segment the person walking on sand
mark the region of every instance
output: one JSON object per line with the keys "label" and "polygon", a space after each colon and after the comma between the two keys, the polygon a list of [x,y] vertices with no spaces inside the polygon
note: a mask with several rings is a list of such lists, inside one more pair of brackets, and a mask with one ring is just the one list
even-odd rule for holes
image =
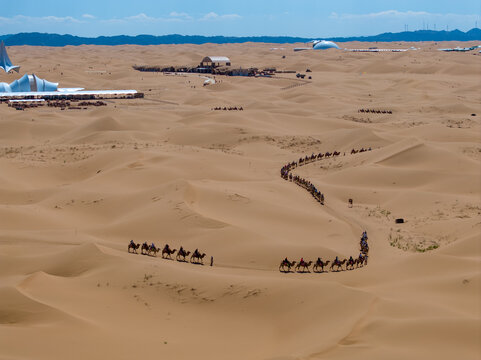
{"label": "person walking on sand", "polygon": [[210,266],[213,266],[213,262],[214,260],[213,256],[211,256],[210,261]]}

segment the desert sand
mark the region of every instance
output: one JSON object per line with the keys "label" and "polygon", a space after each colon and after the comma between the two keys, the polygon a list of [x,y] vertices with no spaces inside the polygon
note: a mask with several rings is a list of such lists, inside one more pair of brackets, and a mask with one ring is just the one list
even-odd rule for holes
{"label": "desert sand", "polygon": [[[471,44],[459,43],[348,44],[344,47],[421,47],[416,51],[400,53],[349,53],[337,50],[293,52],[292,48],[306,44],[273,45],[269,44],[190,45],[45,48],[41,47],[8,47],[10,58],[21,67],[21,74],[31,73],[64,86],[90,89],[136,89],[146,94],[144,99],[107,101],[107,106],[82,110],[63,110],[44,107],[19,111],[0,103],[0,359],[239,359],[284,360],[319,359],[479,359],[481,355],[481,167],[480,53],[440,53],[436,48]],[[216,77],[216,85],[202,86],[204,79],[196,75],[167,75],[134,71],[132,64],[194,66],[206,55],[229,56],[234,67],[275,67],[281,70],[311,71],[312,80],[300,81],[292,74],[280,74],[274,78]],[[361,231],[369,232],[369,265],[350,271],[315,273],[280,273],[277,266],[286,255],[291,260],[358,256]],[[304,190],[279,176],[281,166],[302,156],[334,150],[342,152],[338,158],[319,161],[296,169],[296,173],[312,181],[326,196],[323,207]],[[127,253],[129,239],[207,253],[204,266]],[[211,111],[216,106],[242,106],[244,111]],[[392,110],[392,114],[358,113],[365,108]],[[10,82],[20,76],[0,72],[0,81]],[[350,150],[371,146],[373,151],[351,155]],[[395,218],[404,218],[405,224],[395,224]]]}

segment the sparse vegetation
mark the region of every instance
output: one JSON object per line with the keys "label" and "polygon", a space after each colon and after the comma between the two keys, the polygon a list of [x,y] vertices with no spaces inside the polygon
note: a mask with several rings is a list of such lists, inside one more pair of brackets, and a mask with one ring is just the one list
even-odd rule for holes
{"label": "sparse vegetation", "polygon": [[393,235],[391,228],[391,232],[388,238],[390,246],[395,247],[401,250],[406,251],[418,252],[422,253],[433,250],[439,248],[439,244],[435,241],[426,239],[422,237],[414,238],[411,236],[403,236],[398,228]]}
{"label": "sparse vegetation", "polygon": [[371,216],[379,218],[386,217],[388,220],[391,213],[392,212],[386,209],[382,209],[379,205],[374,208],[375,209],[370,209],[368,212],[368,216],[372,217]]}

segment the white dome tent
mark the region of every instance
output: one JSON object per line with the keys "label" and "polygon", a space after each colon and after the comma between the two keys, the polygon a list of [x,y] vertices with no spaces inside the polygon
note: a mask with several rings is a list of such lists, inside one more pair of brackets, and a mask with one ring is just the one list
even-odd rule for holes
{"label": "white dome tent", "polygon": [[314,50],[321,50],[336,49],[340,50],[341,48],[335,43],[331,41],[323,40],[311,40],[312,46],[313,47],[309,48],[305,47],[301,48],[296,48],[292,49],[295,51]]}
{"label": "white dome tent", "polygon": [[324,50],[333,48],[336,49],[340,49],[340,47],[338,45],[331,41],[321,40],[317,40],[313,41],[313,49],[316,50]]}

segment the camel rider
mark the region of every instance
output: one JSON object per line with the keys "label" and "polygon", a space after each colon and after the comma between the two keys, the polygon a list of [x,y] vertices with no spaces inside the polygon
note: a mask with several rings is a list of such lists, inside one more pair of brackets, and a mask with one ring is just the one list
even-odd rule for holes
{"label": "camel rider", "polygon": [[290,264],[290,263],[287,257],[283,260],[284,264]]}
{"label": "camel rider", "polygon": [[164,250],[169,251],[170,251],[170,248],[168,244],[166,244],[164,248]]}
{"label": "camel rider", "polygon": [[359,260],[363,260],[363,256],[362,251],[359,255]]}
{"label": "camel rider", "polygon": [[349,262],[351,263],[355,262],[354,261],[353,257],[351,256],[350,255]]}
{"label": "camel rider", "polygon": [[197,248],[196,248],[193,255],[195,257],[199,255],[199,252]]}
{"label": "camel rider", "polygon": [[148,248],[148,244],[146,241],[143,243],[143,247]]}
{"label": "camel rider", "polygon": [[336,264],[340,262],[338,257],[337,255],[334,261],[335,265]]}
{"label": "camel rider", "polygon": [[321,264],[321,259],[322,258],[318,257],[317,262],[319,264]]}
{"label": "camel rider", "polygon": [[155,245],[154,244],[153,242],[150,246],[151,249],[156,249]]}
{"label": "camel rider", "polygon": [[130,240],[130,245],[134,246],[135,244],[133,240]]}
{"label": "camel rider", "polygon": [[301,257],[300,261],[300,265],[304,265],[305,263],[303,257]]}

